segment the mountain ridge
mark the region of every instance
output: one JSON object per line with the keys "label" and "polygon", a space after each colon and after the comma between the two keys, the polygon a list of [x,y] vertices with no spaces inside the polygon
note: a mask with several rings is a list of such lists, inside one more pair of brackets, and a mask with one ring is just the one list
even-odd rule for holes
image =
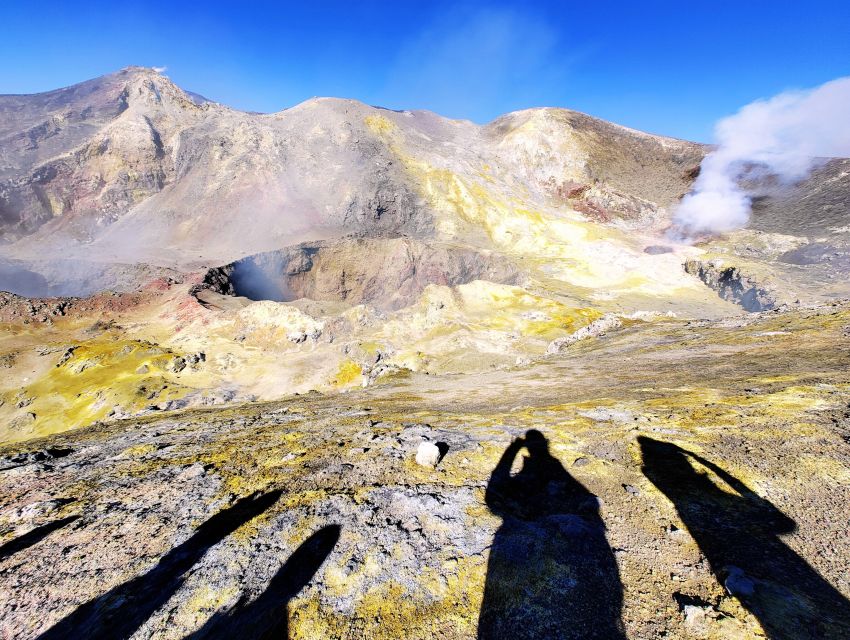
{"label": "mountain ridge", "polygon": [[[0,192],[6,203],[1,203],[7,242],[19,240],[53,219],[80,209],[101,212],[101,224],[110,216],[121,217],[139,201],[161,192],[169,178],[167,166],[148,166],[132,156],[141,148],[148,148],[151,161],[164,158],[163,139],[173,149],[180,146],[169,139],[185,130],[203,126],[209,118],[217,116],[253,129],[254,136],[275,136],[274,132],[258,131],[256,125],[290,119],[296,113],[319,111],[316,117],[332,117],[340,112],[353,112],[354,117],[365,118],[374,111],[386,111],[354,100],[335,98],[314,98],[278,112],[257,115],[239,111],[218,103],[195,104],[182,89],[152,69],[132,67],[116,73],[52,92],[15,97],[16,101],[38,100],[48,96],[58,99],[69,95],[82,100],[90,95],[89,89],[105,92],[114,104],[111,112],[105,110],[110,101],[90,105],[72,104],[71,113],[106,113],[105,117],[88,124],[89,138],[71,137],[65,147],[57,151],[47,144],[47,151],[56,151],[44,157],[28,158],[24,152],[24,162],[8,168],[32,172],[30,185],[35,194],[23,194],[7,181]],[[108,184],[116,179],[126,182],[122,202],[85,202],[85,194],[70,193],[49,174],[76,153],[90,156],[105,152],[137,171],[139,164],[148,169],[143,180],[134,179],[131,171],[111,175],[98,166],[83,168],[83,177]],[[509,122],[555,117],[599,123],[597,119],[567,110],[543,108],[506,114],[486,125],[463,124],[480,132],[497,131]],[[27,200],[22,208],[31,210],[30,216],[22,215],[17,233],[9,230],[14,204],[20,209],[21,200]],[[426,111],[405,111],[406,117],[428,121],[439,120],[445,124],[455,122]],[[120,144],[123,137],[129,138],[133,148],[126,151],[111,149],[107,145]],[[636,132],[611,124],[628,135],[639,135],[654,140],[673,140]],[[125,123],[131,106],[141,113],[135,122]],[[110,137],[110,125],[120,119],[125,126]],[[61,123],[52,125],[60,130],[49,134],[51,139],[63,133]],[[93,149],[90,139],[106,134]],[[0,98],[0,112],[9,99]],[[40,141],[33,135],[32,146],[37,148]],[[55,113],[44,112],[39,114],[43,119]],[[45,123],[29,122],[31,128]],[[84,238],[86,230],[78,230]]]}

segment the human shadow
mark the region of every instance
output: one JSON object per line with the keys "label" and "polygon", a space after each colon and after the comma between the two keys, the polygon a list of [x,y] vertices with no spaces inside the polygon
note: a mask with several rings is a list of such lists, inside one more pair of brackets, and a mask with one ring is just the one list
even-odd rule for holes
{"label": "human shadow", "polygon": [[[644,437],[639,437],[644,474],[674,505],[683,523],[702,551],[716,577],[759,621],[769,638],[801,640],[819,638],[850,638],[850,604],[844,596],[825,580],[802,558],[782,542],[779,536],[793,532],[797,524],[768,501],[760,497],[739,480],[709,460],[673,444]],[[713,473],[725,486],[719,486],[705,470]],[[704,471],[695,469],[694,463],[701,465]]]}
{"label": "human shadow", "polygon": [[258,598],[249,602],[245,596],[230,610],[215,615],[197,631],[188,636],[183,640],[200,640],[204,638],[238,638],[242,640],[285,640],[288,636],[288,602],[298,594],[309,582],[329,555],[338,541],[340,533],[340,525],[331,525],[322,528],[303,542],[281,567]]}
{"label": "human shadow", "polygon": [[261,494],[258,492],[239,500],[231,506],[215,514],[202,524],[188,540],[170,550],[151,570],[116,587],[83,605],[61,620],[40,636],[38,640],[56,640],[70,638],[85,638],[89,640],[116,640],[129,638],[158,609],[167,602],[185,581],[187,571],[200,560],[207,550],[250,520],[266,511],[278,500],[282,492],[277,490]]}
{"label": "human shadow", "polygon": [[80,515],[73,515],[44,524],[0,546],[0,561],[14,554],[33,546],[42,540],[54,531],[58,530],[79,519]]}
{"label": "human shadow", "polygon": [[[492,473],[485,495],[487,506],[503,520],[491,547],[483,600],[479,617],[478,636],[479,640],[537,638],[625,639],[621,619],[623,592],[615,557],[607,541],[597,498],[567,472],[549,452],[546,438],[539,431],[531,430],[510,444]],[[511,467],[522,448],[528,452],[518,473],[511,476]]]}

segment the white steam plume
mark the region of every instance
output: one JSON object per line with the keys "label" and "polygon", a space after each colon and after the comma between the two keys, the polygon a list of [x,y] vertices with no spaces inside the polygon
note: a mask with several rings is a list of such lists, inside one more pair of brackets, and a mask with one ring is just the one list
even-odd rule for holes
{"label": "white steam plume", "polygon": [[843,77],[829,82],[811,90],[786,92],[769,99],[756,101],[744,107],[736,114],[722,120],[716,125],[715,134],[719,147],[704,158],[699,175],[691,192],[684,197],[674,213],[674,223],[679,233],[687,237],[703,233],[725,232],[744,226],[750,216],[750,199],[737,182],[748,165],[756,165],[786,182],[804,178],[818,158],[850,156],[850,77]]}

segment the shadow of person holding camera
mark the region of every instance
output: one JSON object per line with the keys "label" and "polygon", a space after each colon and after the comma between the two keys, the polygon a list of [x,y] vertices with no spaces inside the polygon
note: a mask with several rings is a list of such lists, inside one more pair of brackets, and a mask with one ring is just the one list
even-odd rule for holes
{"label": "shadow of person holding camera", "polygon": [[[625,639],[621,623],[622,587],[616,562],[605,535],[605,527],[599,513],[599,501],[550,454],[546,438],[539,431],[531,430],[509,445],[493,472],[486,490],[486,502],[491,511],[504,520],[491,545],[483,602],[479,618],[478,636],[480,640],[535,638]],[[523,449],[527,453],[522,460],[521,470],[513,476],[510,469]]]}

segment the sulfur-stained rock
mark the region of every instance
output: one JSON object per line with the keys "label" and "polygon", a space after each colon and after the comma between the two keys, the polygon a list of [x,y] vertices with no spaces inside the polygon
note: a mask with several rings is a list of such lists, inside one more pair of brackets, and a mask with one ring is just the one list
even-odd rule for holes
{"label": "sulfur-stained rock", "polygon": [[[98,625],[96,612],[115,606],[140,635],[187,637],[236,614],[245,629],[266,620],[251,602],[282,604],[276,578],[290,560],[310,568],[303,589],[284,605],[293,637],[476,639],[484,592],[520,585],[522,594],[577,589],[575,568],[564,560],[597,540],[622,586],[606,602],[537,612],[524,620],[533,631],[567,614],[583,625],[614,608],[628,638],[755,638],[763,608],[743,606],[767,584],[786,610],[804,616],[828,583],[843,589],[848,492],[839,480],[850,462],[840,425],[848,403],[845,356],[835,345],[848,321],[846,305],[828,309],[760,314],[741,327],[705,322],[696,344],[682,340],[693,330],[681,321],[642,324],[595,349],[578,349],[567,359],[539,359],[527,370],[492,371],[472,376],[431,376],[337,394],[307,394],[275,402],[196,408],[157,398],[165,410],[53,435],[37,443],[5,444],[0,454],[0,546],[37,531],[39,542],[0,561],[0,618],[15,638],[37,638],[76,614]],[[753,596],[725,596],[734,569],[715,569],[702,555],[706,526],[723,525],[722,549],[757,560],[758,585]],[[768,499],[802,530],[792,552],[817,567],[825,583],[798,574],[804,564],[777,562],[779,538],[766,537],[759,513],[777,519],[763,504]],[[535,483],[537,460],[522,444],[529,429],[560,468],[558,482],[549,484],[546,468],[536,493],[521,492],[508,511],[495,490],[504,475]],[[698,514],[722,501],[715,520],[681,523],[687,504],[676,492],[695,486],[711,492]],[[637,436],[673,443],[688,456],[684,464],[644,457]],[[779,325],[789,334],[768,337],[785,346],[769,362],[751,334],[776,330]],[[845,638],[840,600],[821,622],[825,637]],[[529,558],[534,571],[504,571],[506,558]],[[793,627],[803,640],[815,640],[818,625]],[[425,467],[415,461],[420,444],[430,456]],[[444,441],[457,455],[436,458]],[[536,518],[535,505],[558,504]],[[321,533],[338,525],[339,538]],[[775,378],[776,366],[792,378]],[[820,553],[835,548],[828,563]],[[499,464],[510,447],[513,459]],[[668,368],[651,367],[661,357]],[[536,550],[551,550],[541,561]]]}
{"label": "sulfur-stained rock", "polygon": [[166,370],[173,373],[179,373],[185,369],[187,365],[187,362],[185,358],[181,356],[173,356],[168,362],[166,366]]}
{"label": "sulfur-stained rock", "polygon": [[549,344],[546,350],[546,355],[552,355],[561,353],[574,343],[591,338],[604,336],[608,332],[616,329],[622,327],[622,322],[615,314],[606,314],[606,315],[592,322],[588,325],[569,335],[556,339]]}

